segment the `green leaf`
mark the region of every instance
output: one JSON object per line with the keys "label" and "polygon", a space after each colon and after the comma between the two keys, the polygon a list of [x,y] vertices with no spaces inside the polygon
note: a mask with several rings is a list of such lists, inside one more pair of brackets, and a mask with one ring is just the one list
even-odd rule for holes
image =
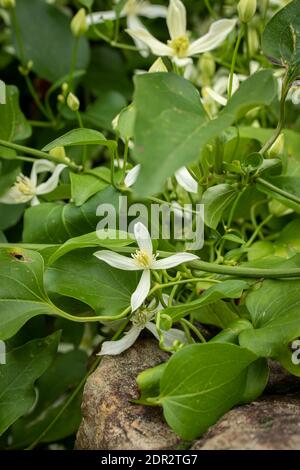
{"label": "green leaf", "polygon": [[201,203],[204,204],[204,220],[206,225],[211,228],[216,229],[218,225],[222,218],[224,212],[232,203],[238,195],[237,189],[228,184],[219,184],[221,185],[214,186],[208,189],[203,195]]}
{"label": "green leaf", "polygon": [[22,140],[28,138],[31,134],[31,127],[28,123],[24,115],[20,109],[19,104],[19,92],[16,86],[6,86],[6,104],[0,104],[0,138],[4,140],[9,141]]}
{"label": "green leaf", "polygon": [[300,0],[294,0],[284,7],[276,14],[273,17],[266,26],[262,39],[262,45],[264,53],[272,60],[284,67],[288,66],[292,80],[296,78],[300,72],[300,20],[299,16],[300,4]]}
{"label": "green leaf", "polygon": [[[54,360],[49,368],[37,382],[36,387],[38,391],[38,400],[34,409],[30,414],[19,420],[14,424],[11,430],[11,437],[10,448],[19,448],[23,449],[38,438],[52,422],[65,404],[69,398],[74,389],[86,374],[87,368],[87,356],[85,352],[77,350],[62,354],[57,354]],[[60,440],[76,432],[79,426],[81,419],[80,405],[81,403],[81,393],[68,407],[58,420],[42,438],[40,442],[48,442]]]}
{"label": "green leaf", "polygon": [[268,106],[273,100],[277,91],[274,78],[271,70],[263,70],[253,75],[241,84],[240,88],[233,96],[218,118],[209,121],[201,104],[199,93],[190,82],[172,73],[167,73],[144,74],[135,78],[136,87],[134,101],[137,113],[135,129],[135,156],[142,164],[141,173],[136,185],[136,191],[141,195],[155,194],[160,191],[167,177],[171,176],[178,168],[198,160],[204,147],[214,138],[239,119],[252,108],[259,106]]}
{"label": "green leaf", "polygon": [[244,392],[247,375],[247,367],[257,359],[253,353],[235,345],[225,344],[212,344],[208,343],[188,346],[171,357],[161,379],[160,394],[158,401],[163,408],[165,418],[170,427],[183,439],[191,440],[200,436],[225,413],[240,402]]}
{"label": "green leaf", "polygon": [[138,279],[138,275],[134,272],[123,271],[115,269],[100,261],[94,255],[96,249],[83,249],[73,253],[69,253],[47,269],[45,275],[45,284],[48,292],[54,292],[61,295],[77,299],[85,303],[95,310],[96,314],[102,315],[116,315],[126,308],[130,305],[130,298],[137,285]]}
{"label": "green leaf", "polygon": [[253,351],[258,355],[262,357],[276,357],[280,349],[291,341],[300,336],[300,324],[299,320],[300,308],[300,298],[299,294],[300,284],[300,280],[266,280],[259,289],[255,290],[248,295],[246,299],[246,304],[251,316],[254,329],[242,332],[240,336],[240,344],[245,347]]}
{"label": "green leaf", "polygon": [[199,308],[213,303],[221,299],[230,298],[240,298],[244,290],[248,288],[248,283],[244,281],[240,280],[227,280],[210,288],[206,291],[196,300],[188,303],[182,304],[176,306],[170,307],[164,310],[164,314],[170,315],[172,317],[173,321],[177,321],[191,312],[195,312]]}
{"label": "green leaf", "polygon": [[117,125],[116,129],[124,140],[128,140],[132,138],[134,135],[134,130],[136,115],[136,110],[133,104],[131,104],[123,110],[121,112],[119,116]]}
{"label": "green leaf", "polygon": [[104,167],[102,168],[98,168],[91,170],[87,173],[82,174],[72,173],[70,174],[71,184],[72,199],[76,206],[80,206],[84,204],[87,200],[95,194],[103,190],[109,186],[110,180],[110,170]]}
{"label": "green leaf", "polygon": [[227,302],[219,301],[214,302],[211,304],[204,305],[201,307],[196,308],[195,312],[192,312],[193,318],[201,323],[216,326],[220,328],[225,328],[229,325],[234,321],[238,319],[238,316]]}
{"label": "green leaf", "polygon": [[1,80],[0,81],[0,105],[2,105],[6,103],[6,87],[5,83]]}
{"label": "green leaf", "polygon": [[[33,70],[42,78],[48,81],[54,82],[60,78],[70,73],[70,61],[68,60],[72,55],[72,50],[74,46],[74,38],[71,32],[70,25],[71,18],[64,13],[57,7],[49,4],[45,1],[37,0],[23,0],[20,2],[16,2],[16,13],[18,21],[24,49],[25,63],[31,60],[33,63]],[[81,37],[79,41],[76,69],[85,69],[89,62],[89,46],[86,37]],[[19,49],[16,44],[18,56],[21,55]],[[34,21],[33,18],[38,18],[38,21]]]}
{"label": "green leaf", "polygon": [[[268,182],[282,190],[283,190],[299,198],[300,200],[299,176],[278,176],[266,179]],[[300,207],[298,203],[290,200],[290,199],[279,194],[275,191],[267,187],[260,183],[257,183],[256,186],[258,190],[270,196],[283,204],[288,207],[294,210],[295,212],[300,213]]]}
{"label": "green leaf", "polygon": [[43,286],[43,260],[40,254],[33,251],[22,249],[2,248],[0,251],[0,338],[5,339],[9,338],[15,334],[28,320],[36,316],[44,314],[51,315],[55,314],[55,307],[51,305]]}
{"label": "green leaf", "polygon": [[43,151],[49,151],[54,148],[62,146],[65,147],[83,145],[104,145],[109,147],[117,145],[114,141],[107,140],[103,134],[95,130],[91,129],[83,129],[80,128],[72,130],[48,144],[43,148]]}
{"label": "green leaf", "polygon": [[100,97],[98,97],[96,101],[88,106],[86,112],[82,116],[84,120],[92,124],[92,125],[103,129],[112,130],[112,121],[120,112],[126,105],[126,100],[123,95],[118,92],[111,91],[104,94]]}
{"label": "green leaf", "polygon": [[91,232],[95,230],[99,221],[99,216],[97,216],[97,208],[102,204],[109,203],[118,208],[119,202],[119,193],[112,188],[108,187],[91,198],[80,207],[76,207],[73,203],[66,204],[56,203],[46,203],[26,209],[24,220],[23,242],[28,243],[63,243],[70,238]]}
{"label": "green leaf", "polygon": [[247,372],[247,378],[244,392],[240,403],[250,403],[255,400],[260,396],[261,396],[267,385],[269,377],[269,369],[267,359],[263,358],[258,359],[249,366]]}
{"label": "green leaf", "polygon": [[0,230],[5,230],[9,228],[14,226],[21,218],[23,214],[25,209],[25,205],[23,204],[12,205],[2,204],[0,202],[0,212],[1,216],[0,221]]}
{"label": "green leaf", "polygon": [[60,332],[57,332],[52,335],[42,339],[34,340],[6,354],[6,364],[0,366],[0,435],[20,417],[29,411],[35,402],[36,398],[36,393],[34,389],[34,383],[47,369],[50,365],[53,359],[57,349],[60,337]]}
{"label": "green leaf", "polygon": [[90,247],[95,247],[100,246],[107,249],[114,249],[130,245],[133,241],[126,232],[117,231],[112,229],[110,230],[101,230],[70,239],[67,241],[52,254],[48,261],[48,265],[53,264],[57,260],[66,254],[74,250]]}

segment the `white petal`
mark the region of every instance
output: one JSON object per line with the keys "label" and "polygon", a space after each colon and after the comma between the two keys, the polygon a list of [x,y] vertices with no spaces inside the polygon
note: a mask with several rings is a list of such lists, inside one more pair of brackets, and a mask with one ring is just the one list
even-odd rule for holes
{"label": "white petal", "polygon": [[170,0],[167,16],[167,24],[171,39],[175,39],[179,37],[186,36],[186,25],[187,27],[186,10],[184,4],[179,0]]}
{"label": "white petal", "polygon": [[158,260],[159,261],[154,261],[152,266],[151,269],[159,270],[162,269],[167,269],[172,268],[179,265],[183,263],[189,262],[194,260],[199,259],[199,257],[195,255],[190,253],[186,253],[182,252],[183,253],[178,253],[167,258]]}
{"label": "white petal", "polygon": [[143,223],[139,222],[137,222],[134,226],[134,235],[140,250],[147,253],[150,256],[152,256],[153,250],[152,241],[149,233],[146,227]]}
{"label": "white petal", "polygon": [[198,182],[192,177],[190,173],[186,167],[183,167],[176,171],[175,176],[176,179],[179,185],[183,187],[187,192],[196,193],[198,192]]}
{"label": "white petal", "polygon": [[211,88],[207,86],[206,88],[205,86],[205,93],[206,93],[216,102],[222,106],[226,106],[228,101],[226,98],[221,95]]}
{"label": "white petal", "polygon": [[114,341],[107,341],[103,343],[100,353],[98,355],[102,356],[103,355],[118,355],[131,347],[135,342],[139,336],[142,329],[134,325],[120,340]]}
{"label": "white petal", "polygon": [[111,266],[121,270],[136,271],[140,270],[143,268],[139,268],[132,258],[126,257],[114,252],[106,250],[102,250],[100,251],[94,253],[94,254],[99,260],[103,261]]}
{"label": "white petal", "polygon": [[192,59],[188,57],[184,58],[180,58],[176,56],[174,56],[173,55],[172,60],[178,67],[182,67],[183,68],[188,66],[192,64],[193,63]]}
{"label": "white petal", "polygon": [[36,186],[37,182],[37,175],[44,172],[48,172],[52,173],[55,169],[55,164],[46,159],[42,159],[40,160],[36,160],[33,165],[32,168],[31,172],[30,179],[33,185]]}
{"label": "white petal", "polygon": [[151,285],[151,275],[150,270],[144,270],[138,285],[134,293],[132,294],[131,299],[131,304],[132,312],[136,311],[143,303],[147,297],[149,293]]}
{"label": "white petal", "polygon": [[125,178],[124,183],[126,187],[130,188],[136,181],[138,177],[140,170],[141,166],[142,165],[138,164],[129,171],[128,172]]}
{"label": "white petal", "polygon": [[[95,24],[103,23],[105,21],[111,20],[115,20],[116,18],[116,12],[114,11],[102,11],[98,12],[94,12],[91,14],[87,15],[87,22],[88,26]],[[125,16],[126,15],[122,12],[120,16],[121,17]]]}
{"label": "white petal", "polygon": [[39,199],[35,196],[34,196],[31,201],[31,203],[30,201],[31,206],[35,206],[40,204],[40,203]]}
{"label": "white petal", "polygon": [[159,41],[146,30],[142,29],[136,30],[127,29],[126,32],[134,39],[138,39],[148,46],[153,53],[154,54],[160,56],[172,56],[173,52],[173,49],[165,44]]}
{"label": "white petal", "polygon": [[167,14],[167,9],[165,6],[159,5],[152,5],[148,3],[144,2],[146,3],[142,4],[139,10],[139,15],[152,19],[159,18],[166,18]]}
{"label": "white petal", "polygon": [[[232,94],[233,94],[238,90],[240,85],[240,81],[238,76],[237,74],[233,74],[232,90]],[[229,89],[229,84],[230,78],[229,76],[228,83],[228,87]]]}
{"label": "white petal", "polygon": [[[128,15],[127,19],[127,23],[128,29],[133,30],[143,30],[147,31],[143,24],[136,15]],[[149,55],[149,51],[147,47],[145,46],[144,42],[137,38],[133,38],[133,40],[140,53],[143,57],[148,57]]]}
{"label": "white petal", "polygon": [[233,29],[237,20],[223,19],[217,21],[212,24],[207,34],[202,37],[194,42],[190,45],[188,55],[192,56],[193,55],[213,50],[220,46]]}
{"label": "white petal", "polygon": [[58,164],[55,168],[51,177],[45,182],[37,186],[36,194],[39,195],[50,193],[52,191],[58,186],[60,174],[66,167],[66,165],[62,164]]}

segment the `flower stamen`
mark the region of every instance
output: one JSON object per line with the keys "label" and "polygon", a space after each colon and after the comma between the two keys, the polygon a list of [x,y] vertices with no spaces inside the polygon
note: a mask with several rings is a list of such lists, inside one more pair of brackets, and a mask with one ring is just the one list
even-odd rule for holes
{"label": "flower stamen", "polygon": [[141,267],[144,269],[150,269],[152,265],[153,261],[157,260],[155,255],[151,255],[145,251],[137,250],[136,253],[132,254],[132,258],[135,260],[139,267]]}
{"label": "flower stamen", "polygon": [[178,57],[179,58],[183,58],[187,57],[190,44],[189,40],[187,36],[181,36],[169,41],[168,40],[168,45],[173,48],[174,54],[174,55]]}

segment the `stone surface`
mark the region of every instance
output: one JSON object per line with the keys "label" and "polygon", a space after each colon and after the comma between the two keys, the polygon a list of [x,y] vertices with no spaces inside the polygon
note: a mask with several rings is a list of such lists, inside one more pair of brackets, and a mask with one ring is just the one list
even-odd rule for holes
{"label": "stone surface", "polygon": [[286,370],[278,363],[272,360],[269,360],[270,375],[268,384],[265,391],[266,394],[281,394],[292,393],[300,391],[300,377],[297,377],[291,374]]}
{"label": "stone surface", "polygon": [[300,450],[300,394],[288,396],[271,396],[265,397],[251,404],[236,408],[228,413],[199,440],[193,445],[192,449],[203,450]]}
{"label": "stone surface", "polygon": [[96,371],[89,378],[85,387],[82,406],[82,422],[77,435],[76,449],[123,450],[151,450],[176,449],[181,442],[165,423],[160,409],[131,404],[130,400],[138,397],[138,392],[136,384],[136,377],[141,371],[159,364],[167,359],[168,355],[159,349],[156,341],[149,339],[141,339],[129,350],[117,357],[104,357]]}

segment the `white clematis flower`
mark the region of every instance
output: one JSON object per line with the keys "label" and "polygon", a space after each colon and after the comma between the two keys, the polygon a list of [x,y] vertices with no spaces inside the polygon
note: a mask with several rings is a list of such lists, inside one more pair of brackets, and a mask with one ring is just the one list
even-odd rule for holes
{"label": "white clematis flower", "polygon": [[[175,177],[178,184],[184,188],[187,192],[194,193],[198,193],[198,183],[192,176],[186,167],[183,167],[175,172]],[[129,188],[136,182],[141,168],[140,163],[127,172],[124,182],[125,186]]]}
{"label": "white clematis flower", "polygon": [[164,259],[157,260],[157,256],[153,252],[152,240],[146,227],[140,221],[134,225],[134,235],[139,248],[131,258],[118,254],[118,253],[106,250],[99,251],[93,254],[98,258],[113,267],[123,270],[130,271],[142,271],[142,275],[137,287],[131,298],[131,306],[133,313],[142,305],[149,293],[151,286],[151,270],[156,270],[169,269],[177,266],[183,263],[198,259],[198,256],[190,253],[181,252]]}
{"label": "white clematis flower", "polygon": [[[140,309],[131,317],[132,326],[128,332],[119,340],[115,341],[107,341],[103,343],[100,353],[98,355],[102,356],[105,355],[118,355],[131,347],[136,341],[143,330],[146,329],[152,333],[158,341],[161,338],[154,322],[156,314],[163,310],[163,306],[159,303],[155,309],[153,300],[149,305],[147,309]],[[179,329],[171,328],[170,330],[162,332],[164,346],[168,348],[172,347],[175,341],[185,344],[187,343],[187,339],[185,333]],[[169,296],[163,295],[165,301]]]}
{"label": "white clematis flower", "polygon": [[[30,201],[32,206],[40,203],[37,196],[49,193],[57,187],[60,175],[66,165],[62,164],[57,165],[45,159],[34,161],[30,177],[27,177],[22,174],[18,176],[14,185],[5,193],[0,198],[0,203],[9,204],[23,204]],[[46,181],[40,184],[37,183],[37,175],[45,172],[52,173],[51,177]]]}
{"label": "white clematis flower", "polygon": [[[167,14],[167,8],[161,5],[151,5],[148,1],[138,0],[128,0],[125,4],[120,14],[119,18],[127,17],[127,28],[135,30],[137,29],[142,30],[146,29],[143,24],[139,19],[139,15],[150,19],[161,18],[165,18]],[[89,26],[93,24],[101,23],[108,20],[116,20],[117,16],[115,10],[107,11],[94,12],[87,16],[87,23]],[[137,38],[134,39],[135,44],[141,51],[141,55],[147,57],[148,52],[145,48],[145,44]]]}
{"label": "white clematis flower", "polygon": [[156,39],[146,28],[128,28],[127,33],[135,40],[139,40],[151,49],[153,54],[160,56],[169,56],[179,66],[187,66],[191,61],[190,57],[199,54],[213,50],[220,46],[233,29],[236,23],[236,19],[224,19],[214,22],[211,26],[207,34],[195,41],[190,42],[187,32],[187,25],[186,10],[184,4],[179,0],[170,0],[167,16],[167,25],[171,39],[165,44]]}

